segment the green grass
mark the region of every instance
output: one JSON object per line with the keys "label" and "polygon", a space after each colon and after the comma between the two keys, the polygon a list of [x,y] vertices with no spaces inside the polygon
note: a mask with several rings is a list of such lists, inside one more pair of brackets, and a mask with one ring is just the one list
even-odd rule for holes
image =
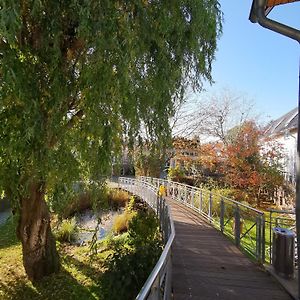
{"label": "green grass", "polygon": [[130,232],[118,236],[110,235],[98,245],[98,253],[89,256],[90,247],[80,247],[70,244],[57,242],[57,248],[60,254],[61,268],[59,272],[45,278],[38,283],[32,284],[27,278],[22,261],[22,247],[15,234],[16,220],[12,217],[5,224],[0,226],[0,300],[7,300],[48,300],[97,300],[130,300],[135,297],[153,268],[161,252],[161,237],[158,230],[158,225],[154,214],[146,214],[142,209],[136,216],[135,222],[131,221]]}
{"label": "green grass", "polygon": [[87,256],[88,248],[83,247],[67,246],[62,244],[58,244],[58,248],[61,260],[61,269],[59,273],[48,277],[34,285],[28,280],[23,267],[22,260],[22,250],[21,245],[17,240],[15,233],[16,221],[12,218],[0,227],[0,300],[12,299],[16,300],[23,299],[49,299],[53,300],[84,299],[101,299],[101,277],[103,274],[103,263],[109,252],[105,251],[95,257],[92,264]]}

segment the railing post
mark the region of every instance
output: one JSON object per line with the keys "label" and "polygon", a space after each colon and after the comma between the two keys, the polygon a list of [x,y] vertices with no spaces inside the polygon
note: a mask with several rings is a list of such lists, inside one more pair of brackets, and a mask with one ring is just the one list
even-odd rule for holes
{"label": "railing post", "polygon": [[222,234],[224,231],[224,221],[225,209],[225,205],[223,197],[221,197],[220,204],[220,227]]}
{"label": "railing post", "polygon": [[209,204],[208,215],[211,220],[212,216],[212,193],[210,190],[209,199]]}
{"label": "railing post", "polygon": [[262,255],[261,260],[262,258],[262,263],[266,262],[265,261],[265,218],[264,214],[262,215],[261,216],[261,226],[262,224],[261,228],[262,232],[261,237],[262,235],[262,241],[261,245],[262,249],[261,252],[262,250]]}
{"label": "railing post", "polygon": [[164,218],[164,244],[166,244],[168,240],[169,235],[168,228],[168,208],[165,204],[165,208],[164,213],[165,213]]}
{"label": "railing post", "polygon": [[195,191],[196,190],[192,189],[191,196],[191,207],[193,208],[196,206],[194,205],[195,199]]}
{"label": "railing post", "polygon": [[235,242],[236,246],[239,246],[240,244],[240,214],[239,207],[240,206],[236,205],[235,216],[235,224],[234,228],[235,232]]}
{"label": "railing post", "polygon": [[161,198],[161,202],[160,200],[161,204],[160,217],[161,230],[162,228],[163,230],[164,223],[165,212],[164,214],[165,207],[165,203],[162,197]]}
{"label": "railing post", "polygon": [[261,242],[261,221],[260,216],[256,216],[256,258],[259,262],[260,261],[261,255],[261,249],[262,251]]}
{"label": "railing post", "polygon": [[199,212],[202,213],[203,201],[203,194],[202,190],[200,190],[200,194],[199,205]]}
{"label": "railing post", "polygon": [[270,263],[272,263],[272,251],[273,243],[272,228],[272,211],[270,211],[269,220],[269,255]]}

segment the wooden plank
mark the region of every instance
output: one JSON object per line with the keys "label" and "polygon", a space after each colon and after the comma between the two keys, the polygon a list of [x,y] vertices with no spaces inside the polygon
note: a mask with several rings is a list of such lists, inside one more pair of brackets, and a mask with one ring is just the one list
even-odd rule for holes
{"label": "wooden plank", "polygon": [[239,299],[248,300],[258,299],[271,300],[287,300],[292,298],[279,286],[269,274],[264,271],[247,257],[230,241],[222,234],[200,218],[196,213],[172,200],[169,201],[175,225],[175,229],[176,235],[172,253],[173,267],[173,273],[172,278],[173,282],[174,300],[193,299],[210,300],[214,299],[231,300]]}

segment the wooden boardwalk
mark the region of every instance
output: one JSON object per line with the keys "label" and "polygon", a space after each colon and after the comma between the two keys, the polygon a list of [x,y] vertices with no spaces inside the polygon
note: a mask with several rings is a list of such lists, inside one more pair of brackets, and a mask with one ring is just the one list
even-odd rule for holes
{"label": "wooden boardwalk", "polygon": [[223,235],[204,221],[194,212],[172,200],[167,200],[170,205],[175,225],[175,230],[176,234],[173,249],[173,284],[174,300],[187,300],[191,299],[208,300],[233,300],[237,299],[248,300],[288,300],[292,299],[275,281],[271,276],[248,258],[230,241]]}

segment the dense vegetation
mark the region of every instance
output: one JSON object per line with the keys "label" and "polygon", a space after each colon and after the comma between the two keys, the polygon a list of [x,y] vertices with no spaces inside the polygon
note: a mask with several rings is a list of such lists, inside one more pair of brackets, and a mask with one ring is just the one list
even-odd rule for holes
{"label": "dense vegetation", "polygon": [[[89,243],[84,246],[79,246],[73,243],[69,236],[60,236],[61,242],[56,242],[62,266],[59,272],[48,277],[33,285],[27,278],[22,262],[22,248],[14,233],[17,222],[16,217],[11,217],[4,225],[0,226],[0,298],[4,300],[38,299],[42,300],[49,299],[57,300],[66,299],[117,299],[133,299],[141,288],[155,264],[161,252],[162,246],[158,223],[154,214],[141,202],[132,198],[123,213],[131,213],[132,217],[128,223],[128,227],[119,234],[112,232],[103,240],[97,241],[93,245]],[[70,234],[74,232],[75,222],[64,220],[62,232]]]}
{"label": "dense vegetation", "polygon": [[15,211],[19,217],[17,235],[21,242],[26,273],[32,281],[37,281],[59,270],[59,258],[51,230],[48,206],[74,196],[75,185],[79,182],[93,189],[101,187],[101,178],[111,172],[111,163],[119,157],[122,140],[129,146],[146,132],[155,144],[161,146],[170,136],[169,118],[174,114],[174,102],[180,100],[187,85],[198,91],[202,88],[203,79],[211,82],[211,65],[217,46],[217,39],[220,33],[222,14],[217,0],[201,1],[178,0],[174,1],[114,1],[110,0],[96,1],[72,0],[68,1],[0,0],[0,188],[13,203]]}
{"label": "dense vegetation", "polygon": [[195,141],[190,141],[193,147],[189,147],[188,140],[181,141],[182,145],[184,141],[186,149],[194,149],[196,154],[193,158],[184,155],[176,157],[177,161],[177,166],[169,171],[169,177],[176,181],[183,182],[192,185],[204,186],[211,190],[219,189],[222,194],[239,201],[244,201],[254,206],[263,206],[265,200],[270,202],[276,198],[277,193],[285,191],[287,197],[291,191],[285,183],[281,170],[281,164],[282,156],[280,144],[272,142],[262,138],[261,131],[257,125],[253,122],[248,121],[238,127],[232,129],[226,144],[219,142],[206,144],[195,146]]}

